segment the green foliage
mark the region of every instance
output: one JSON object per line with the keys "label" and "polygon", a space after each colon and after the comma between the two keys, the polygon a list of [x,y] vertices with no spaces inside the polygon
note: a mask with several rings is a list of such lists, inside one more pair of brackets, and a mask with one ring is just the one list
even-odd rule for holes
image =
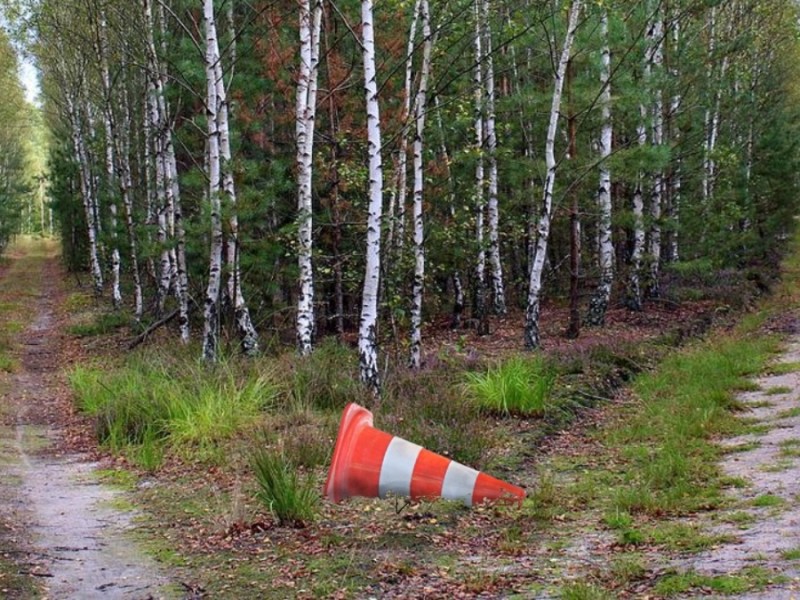
{"label": "green foliage", "polygon": [[541,356],[528,357],[515,356],[493,367],[489,367],[485,373],[468,373],[465,388],[469,396],[485,411],[510,415],[535,416],[543,414],[548,407],[548,402],[556,377],[556,370]]}
{"label": "green foliage", "polygon": [[257,497],[272,513],[278,520],[281,525],[304,526],[315,519],[319,498],[314,478],[309,475],[303,476],[298,473],[297,466],[287,459],[281,451],[266,449],[259,449],[252,454],[252,466],[258,486]]}

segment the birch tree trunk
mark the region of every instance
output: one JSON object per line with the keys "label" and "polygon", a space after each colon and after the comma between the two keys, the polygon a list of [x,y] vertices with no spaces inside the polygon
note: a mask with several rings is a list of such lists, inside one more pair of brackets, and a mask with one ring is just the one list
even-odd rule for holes
{"label": "birch tree trunk", "polygon": [[537,229],[537,237],[530,269],[524,338],[526,348],[535,349],[541,345],[539,325],[542,279],[551,224],[553,192],[557,168],[555,156],[555,145],[564,81],[582,5],[582,0],[572,0],[569,13],[567,29],[557,67],[545,147],[545,158],[547,171]]}
{"label": "birch tree trunk", "polygon": [[68,92],[66,98],[67,108],[70,121],[73,150],[79,165],[80,190],[85,213],[89,245],[90,265],[95,296],[100,297],[103,292],[103,275],[99,258],[96,223],[96,199],[94,195],[94,191],[90,166],[83,135],[83,129],[80,115],[76,107],[76,102]]}
{"label": "birch tree trunk", "polygon": [[241,285],[241,272],[239,264],[239,245],[237,205],[230,138],[229,107],[225,86],[222,62],[215,34],[216,52],[217,57],[214,66],[214,75],[216,90],[217,114],[216,112],[221,169],[221,193],[225,200],[229,213],[228,222],[229,230],[227,242],[227,258],[228,272],[227,291],[234,308],[234,316],[241,341],[242,350],[246,356],[254,356],[259,351],[258,336],[253,325]]}
{"label": "birch tree trunk", "polygon": [[[644,252],[645,241],[644,220],[643,184],[644,176],[640,171],[637,177],[637,181],[632,198],[634,222],[633,227],[633,247],[630,261],[629,284],[627,304],[630,309],[636,311],[642,311],[641,274],[641,265]],[[640,109],[640,122],[637,128],[637,136],[638,144],[641,148],[646,145],[647,139],[645,122],[646,118],[646,108],[641,104]]]}
{"label": "birch tree trunk", "polygon": [[[663,170],[659,169],[654,175],[650,206],[651,223],[648,253],[650,257],[648,289],[648,296],[655,298],[660,296],[660,287],[659,283],[661,254],[661,220],[664,178]],[[658,79],[663,62],[663,23],[660,12],[656,12],[651,30],[649,46],[650,50],[650,63],[653,71]],[[659,148],[663,143],[663,92],[659,82],[654,89],[654,100],[652,108],[652,125],[651,136],[653,148]]]}
{"label": "birch tree trunk", "polygon": [[358,340],[360,369],[360,380],[377,395],[380,389],[380,380],[378,366],[377,316],[380,273],[381,227],[383,186],[383,177],[381,157],[381,133],[376,74],[373,9],[373,0],[361,0],[362,48],[367,116],[368,165],[369,179],[369,205],[368,209],[366,262]]}
{"label": "birch tree trunk", "polygon": [[115,309],[119,309],[122,301],[120,285],[120,268],[121,260],[118,245],[117,223],[118,211],[117,203],[113,196],[118,183],[114,141],[116,136],[112,102],[111,80],[108,59],[107,26],[105,14],[101,11],[99,17],[97,46],[101,67],[101,79],[103,91],[103,121],[105,133],[105,155],[106,189],[111,197],[109,201],[109,207],[111,218],[111,236],[112,240],[111,257],[112,283],[112,302]]}
{"label": "birch tree trunk", "polygon": [[481,14],[480,0],[475,0],[475,31],[474,35],[475,65],[473,72],[474,88],[474,120],[476,159],[475,176],[475,230],[477,249],[475,268],[475,273],[473,307],[473,317],[478,323],[478,333],[482,335],[488,334],[486,290],[486,253],[484,245],[485,227],[484,158],[483,85],[483,69],[482,64],[484,56],[482,47]]}
{"label": "birch tree trunk", "polygon": [[298,186],[298,241],[299,245],[298,262],[300,277],[300,292],[298,300],[297,325],[297,342],[299,355],[308,355],[312,352],[314,332],[314,281],[312,255],[313,214],[312,206],[313,150],[316,104],[322,9],[322,0],[314,0],[313,15],[311,8],[311,0],[300,0],[300,67],[297,86],[296,109],[296,127]]}
{"label": "birch tree trunk", "polygon": [[498,178],[496,122],[495,99],[495,78],[493,62],[493,52],[492,35],[490,23],[490,0],[481,0],[479,20],[483,43],[483,54],[485,58],[484,85],[486,96],[486,120],[485,124],[486,138],[486,147],[488,155],[489,169],[487,214],[489,243],[488,250],[492,273],[493,306],[495,314],[502,315],[506,313],[506,305],[502,266],[500,254],[499,233]]}
{"label": "birch tree trunk", "polygon": [[134,286],[134,314],[136,321],[140,321],[143,314],[143,297],[138,252],[138,243],[135,225],[132,194],[133,186],[133,179],[130,161],[132,123],[131,119],[130,100],[127,88],[124,88],[122,98],[123,112],[122,133],[117,132],[117,152],[119,159],[119,171],[118,175],[121,195],[125,212],[125,221],[128,238],[131,264],[131,270]]}
{"label": "birch tree trunk", "polygon": [[408,133],[412,102],[413,60],[416,41],[416,35],[421,7],[421,0],[415,0],[410,30],[407,44],[403,94],[403,111],[401,115],[402,126],[394,189],[390,201],[389,243],[397,250],[402,250],[405,245],[405,237],[407,186],[408,141]]}
{"label": "birch tree trunk", "polygon": [[218,353],[219,303],[221,280],[223,240],[220,191],[221,177],[220,150],[220,134],[218,126],[218,106],[216,75],[216,67],[219,57],[216,28],[214,18],[213,0],[203,0],[203,16],[206,42],[205,51],[205,69],[207,86],[206,107],[208,126],[208,177],[211,226],[211,241],[208,282],[204,305],[204,325],[202,353],[205,361],[217,361]]}
{"label": "birch tree trunk", "polygon": [[424,227],[423,218],[423,189],[424,183],[423,160],[423,146],[426,110],[427,110],[427,90],[430,73],[433,42],[431,34],[429,0],[421,0],[421,11],[423,39],[423,54],[419,87],[416,98],[414,114],[415,120],[415,136],[413,146],[414,186],[413,191],[414,241],[415,266],[412,290],[410,368],[419,369],[421,362],[421,333],[422,311],[425,271]]}
{"label": "birch tree trunk", "polygon": [[[161,71],[155,40],[156,23],[153,13],[151,0],[143,0],[146,26],[147,48],[149,75],[148,96],[150,119],[154,149],[155,193],[157,200],[159,241],[164,240],[159,281],[159,308],[161,309],[170,288],[174,289],[178,303],[180,340],[184,343],[188,343],[190,336],[188,312],[188,273],[185,254],[185,235],[181,205],[177,166],[173,141],[173,135],[166,98],[166,76]],[[168,237],[172,245],[174,237],[177,246],[171,249],[167,244]],[[159,20],[159,28],[163,36],[163,20]]]}
{"label": "birch tree trunk", "polygon": [[594,326],[603,326],[610,300],[614,275],[613,266],[614,252],[611,221],[612,217],[611,176],[608,161],[612,151],[613,128],[611,112],[611,89],[610,85],[611,67],[611,59],[608,41],[608,11],[602,8],[601,21],[601,36],[603,40],[600,81],[602,89],[600,97],[602,129],[599,143],[600,157],[600,171],[597,195],[600,280],[590,303],[586,324]]}

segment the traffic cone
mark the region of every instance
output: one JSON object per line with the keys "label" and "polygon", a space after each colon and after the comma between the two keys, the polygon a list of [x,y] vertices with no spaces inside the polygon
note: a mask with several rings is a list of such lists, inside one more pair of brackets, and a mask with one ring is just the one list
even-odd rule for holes
{"label": "traffic cone", "polygon": [[521,503],[525,495],[525,490],[499,480],[429,451],[417,445],[374,428],[372,412],[351,402],[346,406],[341,420],[331,465],[323,492],[326,497],[335,502],[356,496],[385,498],[388,494],[409,497],[413,500],[440,498],[463,501],[469,507],[489,500]]}

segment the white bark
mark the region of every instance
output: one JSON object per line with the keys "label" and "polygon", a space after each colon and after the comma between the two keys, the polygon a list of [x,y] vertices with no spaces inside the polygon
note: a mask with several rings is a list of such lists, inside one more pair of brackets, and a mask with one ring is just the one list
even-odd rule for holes
{"label": "white bark", "polygon": [[143,313],[143,297],[138,254],[138,243],[134,219],[133,200],[132,196],[133,184],[132,172],[130,162],[130,153],[131,143],[130,138],[132,125],[130,111],[130,101],[127,88],[123,90],[123,107],[122,138],[117,132],[117,147],[119,159],[119,182],[125,215],[125,221],[128,238],[131,264],[131,270],[134,286],[134,316],[137,321],[141,320]]}
{"label": "white bark", "polygon": [[321,26],[322,0],[314,0],[314,7],[311,11],[311,0],[300,0],[300,68],[297,87],[296,108],[296,127],[298,186],[298,241],[299,245],[298,260],[300,275],[300,292],[298,300],[297,325],[297,341],[299,355],[311,354],[314,334],[314,281],[312,255],[313,214],[312,207],[313,149]]}
{"label": "white bark", "polygon": [[173,135],[166,99],[166,77],[161,71],[154,36],[156,25],[153,14],[151,0],[143,0],[146,25],[147,49],[150,81],[148,85],[153,142],[155,149],[155,182],[158,214],[159,242],[163,238],[159,289],[159,309],[162,309],[169,289],[173,288],[178,302],[180,339],[184,343],[188,343],[190,336],[188,312],[188,274],[185,255],[185,236],[181,206],[177,166],[173,141]]}
{"label": "white bark", "polygon": [[483,69],[482,64],[484,56],[481,32],[481,17],[480,0],[475,0],[475,31],[474,35],[475,65],[473,72],[474,98],[474,123],[476,156],[475,179],[475,231],[477,247],[477,252],[475,268],[474,312],[473,317],[481,323],[479,327],[481,333],[485,333],[483,325],[486,318],[486,250],[484,246],[485,232],[485,210],[486,206],[484,189],[485,185],[484,159],[483,155],[484,147],[484,128]]}
{"label": "white bark", "polygon": [[[679,241],[678,237],[680,214],[682,179],[682,160],[680,152],[675,159],[670,178],[669,205],[669,217],[672,222],[672,232],[669,239],[669,260],[676,263],[679,259]],[[681,108],[682,98],[679,91],[672,96],[670,108],[670,114],[672,126],[670,143],[675,148],[680,148],[680,127],[675,124]],[[673,53],[677,56],[679,52],[680,38],[680,17],[673,14],[672,29]],[[677,66],[672,68],[670,74],[673,81],[679,81],[680,72]]]}
{"label": "white bark", "polygon": [[373,9],[373,0],[362,0],[361,9],[362,37],[362,51],[364,68],[367,117],[368,164],[369,174],[369,202],[367,228],[366,264],[359,330],[359,356],[361,381],[377,394],[380,388],[380,380],[378,366],[377,316],[380,270],[381,226],[383,186],[383,176],[381,158],[381,133],[376,74]]}
{"label": "white bark", "polygon": [[412,21],[407,42],[403,97],[403,111],[401,115],[402,126],[396,176],[395,177],[395,187],[390,207],[390,237],[393,241],[396,248],[401,250],[405,245],[405,232],[407,189],[408,137],[412,102],[413,60],[416,41],[416,36],[421,7],[421,0],[416,0],[413,10]]}
{"label": "white bark", "polygon": [[[103,120],[105,135],[105,156],[106,186],[109,196],[113,195],[118,184],[117,169],[114,144],[116,135],[112,103],[111,79],[108,58],[107,27],[105,14],[101,11],[99,15],[97,49],[99,55],[101,68],[101,79],[103,91]],[[120,268],[121,260],[118,245],[117,223],[118,211],[117,203],[115,197],[109,197],[109,207],[111,219],[111,235],[112,239],[111,258],[112,280],[112,302],[115,310],[121,306],[122,298],[120,286]]]}
{"label": "white bark", "polygon": [[216,90],[217,112],[217,126],[219,137],[219,144],[221,176],[221,192],[227,205],[229,214],[228,222],[229,230],[226,262],[228,266],[227,292],[234,309],[234,315],[244,354],[252,357],[259,351],[258,336],[250,316],[249,309],[245,300],[241,283],[241,272],[239,264],[239,251],[238,218],[236,207],[237,202],[233,170],[229,118],[229,106],[221,57],[217,47],[217,59],[214,65],[214,74]]}
{"label": "white bark", "polygon": [[[660,276],[661,244],[661,220],[664,178],[663,171],[659,170],[654,175],[653,186],[651,191],[650,214],[652,220],[649,239],[650,271],[649,276],[648,295],[657,298],[660,294],[659,280]],[[649,62],[658,76],[663,63],[663,23],[660,14],[655,14],[651,30],[649,44],[650,53]],[[652,119],[651,140],[654,148],[659,148],[663,143],[663,91],[658,85],[653,91],[654,101],[652,109]]]}
{"label": "white bark", "polygon": [[216,361],[218,356],[219,298],[220,294],[223,242],[220,189],[221,179],[220,148],[220,134],[218,126],[218,105],[216,75],[216,66],[219,56],[216,27],[214,17],[213,0],[203,0],[205,37],[206,41],[205,52],[205,69],[207,86],[206,107],[208,126],[208,164],[209,196],[211,212],[211,243],[209,263],[209,273],[204,305],[203,357],[206,361]]}
{"label": "white bark", "polygon": [[489,165],[487,213],[489,242],[488,247],[489,260],[492,270],[492,276],[493,306],[495,314],[501,315],[506,313],[506,305],[499,239],[498,175],[496,122],[495,99],[495,79],[493,61],[493,52],[492,35],[490,23],[490,0],[480,0],[481,4],[479,19],[483,42],[483,54],[485,58],[484,85],[486,96],[486,104],[485,138]]}
{"label": "white bark", "polygon": [[538,220],[537,237],[530,272],[524,336],[526,348],[533,349],[540,346],[539,320],[543,269],[544,269],[551,223],[553,192],[557,168],[555,156],[555,145],[564,81],[582,5],[582,0],[572,0],[569,13],[568,24],[555,76],[554,87],[545,147],[545,158],[547,172],[543,192],[542,205]]}
{"label": "white bark", "polygon": [[419,369],[421,362],[421,330],[425,267],[424,228],[423,217],[423,188],[424,184],[423,161],[423,146],[426,110],[427,110],[427,90],[430,73],[433,42],[431,35],[429,0],[422,0],[421,12],[423,39],[423,55],[419,87],[416,98],[414,114],[415,120],[415,135],[413,147],[414,178],[413,201],[415,266],[412,291],[410,368]]}
{"label": "white bark", "polygon": [[601,34],[603,41],[600,81],[602,87],[600,97],[602,129],[599,143],[600,161],[599,185],[597,193],[600,279],[597,289],[590,303],[587,323],[596,326],[603,325],[610,300],[614,276],[613,265],[614,251],[612,239],[612,225],[611,173],[608,163],[612,148],[613,130],[611,107],[611,89],[610,85],[611,67],[611,59],[608,41],[608,12],[604,8],[601,17]]}
{"label": "white bark", "polygon": [[[633,196],[633,212],[634,218],[633,235],[634,239],[629,276],[629,290],[628,305],[630,309],[638,311],[642,310],[641,277],[641,265],[644,252],[645,241],[644,220],[644,208],[642,184],[644,179],[643,174],[639,172]],[[640,121],[637,131],[638,146],[642,147],[646,145],[647,139],[645,122],[646,118],[646,108],[642,105],[640,109]]]}
{"label": "white bark", "polygon": [[96,223],[96,200],[93,189],[91,171],[85,143],[81,121],[75,102],[68,92],[66,99],[67,107],[70,120],[73,148],[79,167],[80,188],[85,212],[88,238],[89,242],[90,266],[93,279],[94,292],[97,297],[101,296],[103,292],[103,276],[99,258]]}

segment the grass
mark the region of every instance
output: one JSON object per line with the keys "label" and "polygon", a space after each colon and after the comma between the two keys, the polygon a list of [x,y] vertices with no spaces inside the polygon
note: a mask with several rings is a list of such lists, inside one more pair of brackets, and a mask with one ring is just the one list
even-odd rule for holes
{"label": "grass", "polygon": [[791,561],[800,560],[800,547],[796,547],[794,548],[788,549],[781,552],[780,555],[783,560]]}
{"label": "grass", "polygon": [[531,357],[515,356],[487,369],[485,373],[466,373],[467,380],[465,386],[468,395],[485,411],[504,415],[541,416],[548,407],[548,403],[556,378],[556,371],[545,359],[539,356]]}
{"label": "grass", "polygon": [[751,506],[761,508],[768,507],[778,507],[786,504],[786,500],[779,496],[771,494],[765,494],[758,496],[751,501]]}
{"label": "grass", "polygon": [[104,335],[112,332],[123,327],[129,326],[131,322],[130,316],[122,312],[102,312],[94,314],[89,322],[75,324],[68,327],[68,332],[72,335],[79,337],[90,337]]}
{"label": "grass", "polygon": [[313,477],[300,475],[296,466],[290,462],[282,452],[260,448],[253,453],[252,464],[258,486],[257,497],[278,520],[281,525],[304,526],[315,519],[320,498],[316,488],[316,483]]}
{"label": "grass", "polygon": [[776,387],[771,387],[767,389],[764,393],[767,395],[781,395],[790,393],[794,390],[788,386],[774,386]]}
{"label": "grass", "polygon": [[193,454],[211,456],[221,443],[237,434],[256,419],[276,398],[276,387],[267,371],[253,378],[241,377],[233,366],[225,363],[208,368],[197,363],[181,362],[164,353],[139,354],[124,367],[116,370],[79,366],[72,370],[70,380],[80,409],[94,418],[98,441],[116,452],[124,452],[141,466],[150,469],[159,465],[166,449],[187,451]]}
{"label": "grass", "polygon": [[743,427],[734,413],[738,408],[733,392],[749,377],[757,374],[776,347],[776,339],[733,336],[703,343],[668,357],[656,372],[642,376],[633,385],[641,400],[639,408],[607,433],[608,441],[625,460],[625,483],[612,493],[612,509],[624,512],[649,514],[680,513],[717,505],[720,501],[719,471],[715,461],[721,451],[713,444],[713,437],[741,432]]}
{"label": "grass", "polygon": [[675,596],[689,592],[694,589],[703,588],[722,595],[732,595],[761,590],[772,584],[784,582],[788,579],[782,575],[777,575],[762,567],[754,566],[745,568],[735,573],[715,576],[704,575],[694,571],[689,571],[685,573],[671,573],[661,577],[654,587],[656,594],[668,597]]}
{"label": "grass", "polygon": [[615,597],[599,586],[589,583],[571,583],[562,587],[558,596],[561,600],[611,600]]}

